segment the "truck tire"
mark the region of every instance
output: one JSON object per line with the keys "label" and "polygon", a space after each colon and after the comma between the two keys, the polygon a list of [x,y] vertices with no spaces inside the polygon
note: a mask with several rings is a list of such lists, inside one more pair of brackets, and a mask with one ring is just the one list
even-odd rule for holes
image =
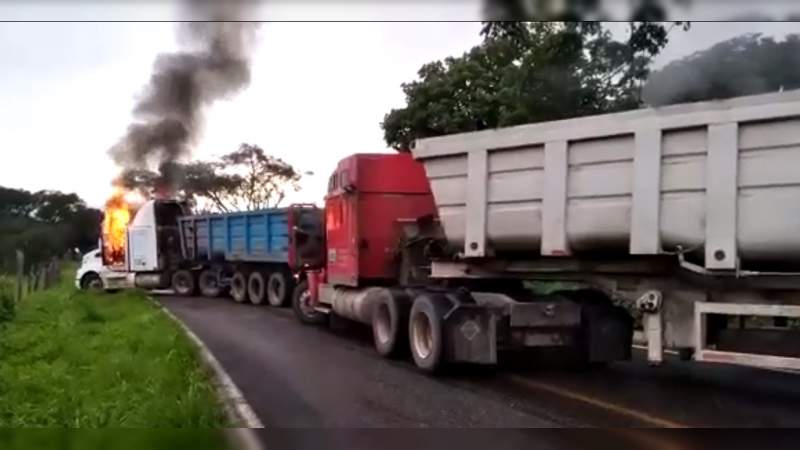
{"label": "truck tire", "polygon": [[193,296],[196,292],[196,283],[193,272],[186,270],[177,270],[172,276],[171,285],[176,294],[182,296]]}
{"label": "truck tire", "polygon": [[248,279],[246,273],[238,269],[234,274],[231,279],[231,285],[230,292],[233,299],[238,303],[243,303],[247,301],[248,291],[247,287],[248,283]]}
{"label": "truck tire", "polygon": [[210,269],[206,269],[201,272],[198,278],[198,284],[199,290],[202,296],[210,298],[215,298],[220,296],[222,291],[219,281],[217,271]]}
{"label": "truck tire", "polygon": [[267,298],[270,306],[277,307],[282,307],[287,305],[292,298],[293,290],[293,280],[291,274],[282,270],[276,270],[268,276],[266,286]]}
{"label": "truck tire", "polygon": [[247,290],[248,298],[252,304],[259,305],[263,304],[266,298],[266,282],[264,274],[258,270],[253,270],[248,277]]}
{"label": "truck tire", "polygon": [[81,290],[93,290],[98,291],[103,288],[103,283],[101,277],[97,273],[93,272],[89,272],[82,276],[80,283]]}
{"label": "truck tire", "polygon": [[446,304],[448,300],[440,296],[431,294],[422,294],[415,298],[410,314],[408,328],[409,344],[412,356],[417,367],[424,372],[431,374],[441,370],[444,360],[444,341],[443,318],[447,310]]}
{"label": "truck tire", "polygon": [[408,348],[408,322],[410,306],[407,297],[401,294],[396,294],[388,289],[382,289],[373,309],[372,326],[374,345],[378,353],[385,358],[395,358],[407,354]]}
{"label": "truck tire", "polygon": [[325,314],[314,310],[312,308],[308,303],[310,297],[307,279],[298,284],[294,290],[292,298],[292,305],[295,315],[300,322],[304,324],[321,324],[325,322],[327,317]]}

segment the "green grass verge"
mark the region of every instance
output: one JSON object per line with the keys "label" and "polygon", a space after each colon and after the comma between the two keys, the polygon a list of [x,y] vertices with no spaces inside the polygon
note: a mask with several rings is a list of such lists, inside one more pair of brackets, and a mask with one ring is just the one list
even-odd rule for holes
{"label": "green grass verge", "polygon": [[68,270],[61,285],[50,290],[34,293],[17,305],[15,318],[0,325],[0,427],[57,426],[64,427],[220,427],[228,425],[208,375],[201,366],[195,349],[176,324],[148,301],[144,293],[132,291],[109,294],[77,291],[71,285],[72,271]]}

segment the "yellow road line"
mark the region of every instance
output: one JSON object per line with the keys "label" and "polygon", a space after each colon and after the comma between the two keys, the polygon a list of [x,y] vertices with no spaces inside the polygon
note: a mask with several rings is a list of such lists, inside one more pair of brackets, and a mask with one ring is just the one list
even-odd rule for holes
{"label": "yellow road line", "polygon": [[556,386],[538,381],[531,380],[517,375],[510,375],[507,378],[514,383],[526,387],[546,391],[573,400],[582,402],[614,413],[632,418],[652,426],[668,428],[687,428],[687,425],[645,413],[589,396]]}
{"label": "yellow road line", "polygon": [[694,447],[689,447],[684,443],[669,440],[677,437],[671,434],[666,436],[653,436],[654,432],[650,430],[622,429],[612,429],[611,432],[623,436],[629,440],[634,441],[642,446],[641,448],[646,448],[650,450],[689,450]]}

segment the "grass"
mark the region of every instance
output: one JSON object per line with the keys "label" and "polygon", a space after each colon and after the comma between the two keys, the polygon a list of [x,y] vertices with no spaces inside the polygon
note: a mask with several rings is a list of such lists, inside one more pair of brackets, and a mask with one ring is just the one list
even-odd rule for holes
{"label": "grass", "polygon": [[146,298],[143,292],[131,291],[114,294],[81,292],[71,286],[72,271],[68,270],[59,286],[29,295],[17,306],[14,319],[0,325],[0,427],[182,427],[209,428],[229,425],[207,374],[200,364],[195,349],[179,328]]}

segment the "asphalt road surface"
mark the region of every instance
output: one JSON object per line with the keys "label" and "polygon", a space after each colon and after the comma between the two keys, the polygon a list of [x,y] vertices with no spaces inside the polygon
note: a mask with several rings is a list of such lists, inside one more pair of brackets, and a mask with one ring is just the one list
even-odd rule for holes
{"label": "asphalt road surface", "polygon": [[[669,360],[665,366],[651,369],[643,360],[643,352],[636,351],[634,361],[614,364],[600,371],[579,373],[539,366],[525,369],[465,369],[435,378],[418,373],[411,361],[382,359],[373,351],[369,330],[357,324],[336,323],[331,327],[303,326],[296,321],[291,310],[238,304],[228,299],[158,297],[160,301],[200,337],[224,366],[267,428],[286,427],[320,428],[351,427],[457,427],[462,428],[527,427],[800,427],[800,375],[740,367],[709,365]],[[525,431],[502,433],[504,443],[523,442],[527,436]],[[538,439],[539,448],[559,448],[545,439]],[[465,438],[474,443],[481,441],[479,436]],[[301,435],[289,433],[285,439],[296,439]],[[500,445],[494,432],[492,443]]]}

